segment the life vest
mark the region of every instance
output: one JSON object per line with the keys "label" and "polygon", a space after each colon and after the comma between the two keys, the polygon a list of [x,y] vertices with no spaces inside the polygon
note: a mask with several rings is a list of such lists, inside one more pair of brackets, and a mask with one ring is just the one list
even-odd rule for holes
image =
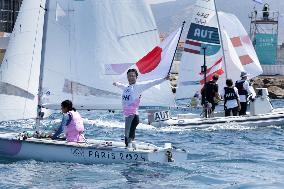
{"label": "life vest", "polygon": [[83,121],[79,113],[74,111],[70,111],[67,113],[71,116],[71,120],[70,122],[67,126],[66,131],[66,137],[68,142],[83,142],[84,138],[83,134],[84,128]]}
{"label": "life vest", "polygon": [[[207,101],[212,102],[214,101],[214,97],[215,97],[217,92],[218,92],[218,84],[212,81],[208,81],[210,82],[207,82],[205,86],[206,87],[205,90],[206,95],[205,93],[204,95],[204,86],[201,91],[202,97],[202,101],[204,101],[204,97],[206,96]],[[217,91],[216,90],[217,88]]]}
{"label": "life vest", "polygon": [[240,81],[236,81],[235,86],[238,90],[238,94],[241,95],[248,95],[248,91],[243,87],[243,85],[245,81],[246,80],[238,80]]}
{"label": "life vest", "polygon": [[237,99],[237,96],[235,92],[234,88],[228,87],[224,87],[225,94],[224,95],[224,99],[226,103],[228,100],[232,100]]}

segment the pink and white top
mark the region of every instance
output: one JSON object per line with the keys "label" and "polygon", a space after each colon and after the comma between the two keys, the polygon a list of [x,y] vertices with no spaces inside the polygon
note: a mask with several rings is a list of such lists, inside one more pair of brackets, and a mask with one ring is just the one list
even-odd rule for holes
{"label": "pink and white top", "polygon": [[73,111],[69,111],[67,114],[71,115],[71,121],[67,126],[65,130],[66,137],[68,142],[83,142],[84,137],[83,134],[84,129],[83,120],[78,112],[76,112],[72,110]]}
{"label": "pink and white top", "polygon": [[158,79],[146,82],[140,83],[136,83],[131,85],[127,85],[117,82],[115,83],[115,87],[116,86],[123,90],[122,98],[122,102],[123,112],[126,117],[132,115],[138,115],[138,110],[140,102],[140,100],[142,92],[148,89],[165,81],[164,77],[163,79]]}

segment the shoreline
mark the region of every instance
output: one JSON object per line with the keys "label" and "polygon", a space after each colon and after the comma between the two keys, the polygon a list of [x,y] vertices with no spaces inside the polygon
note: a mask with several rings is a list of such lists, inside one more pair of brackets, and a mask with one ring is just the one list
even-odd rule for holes
{"label": "shoreline", "polygon": [[259,76],[251,80],[254,88],[267,88],[269,93],[269,97],[272,99],[284,99],[284,76]]}

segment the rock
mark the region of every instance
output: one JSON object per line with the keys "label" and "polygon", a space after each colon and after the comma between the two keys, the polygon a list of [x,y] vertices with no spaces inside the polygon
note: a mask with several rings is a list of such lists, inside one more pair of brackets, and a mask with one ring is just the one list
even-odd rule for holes
{"label": "rock", "polygon": [[257,77],[252,80],[253,86],[255,88],[267,88],[269,93],[269,97],[272,99],[284,99],[284,76],[260,76],[258,77]]}
{"label": "rock", "polygon": [[270,98],[275,99],[283,99],[284,97],[284,89],[281,88],[277,86],[269,86],[268,89]]}

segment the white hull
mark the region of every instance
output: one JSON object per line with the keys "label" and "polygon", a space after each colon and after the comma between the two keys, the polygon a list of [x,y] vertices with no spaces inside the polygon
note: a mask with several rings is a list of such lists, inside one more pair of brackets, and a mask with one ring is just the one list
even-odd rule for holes
{"label": "white hull", "polygon": [[[18,134],[14,133],[0,133],[0,156],[2,157],[14,159],[32,159],[41,161],[70,162],[88,164],[93,164],[100,163],[104,164],[109,163],[138,162],[145,162],[147,161],[164,163],[169,162],[168,152],[171,152],[173,160],[177,162],[186,160],[187,156],[186,152],[182,150],[176,150],[165,148],[160,148],[150,144],[141,143],[136,145],[138,149],[129,149],[124,147],[124,143],[111,141],[88,140],[88,144],[84,143],[68,143],[65,141],[58,141],[46,139],[41,139],[31,138],[24,140],[18,140]],[[108,145],[109,141],[113,144]]]}
{"label": "white hull", "polygon": [[264,114],[252,116],[249,115],[245,116],[238,116],[222,117],[206,118],[194,117],[193,114],[188,114],[180,115],[176,118],[174,118],[164,121],[161,123],[159,123],[159,125],[164,126],[179,126],[184,127],[201,128],[208,127],[214,125],[226,124],[235,123],[239,125],[260,126],[280,125],[284,125],[284,109],[276,109],[271,113]]}

